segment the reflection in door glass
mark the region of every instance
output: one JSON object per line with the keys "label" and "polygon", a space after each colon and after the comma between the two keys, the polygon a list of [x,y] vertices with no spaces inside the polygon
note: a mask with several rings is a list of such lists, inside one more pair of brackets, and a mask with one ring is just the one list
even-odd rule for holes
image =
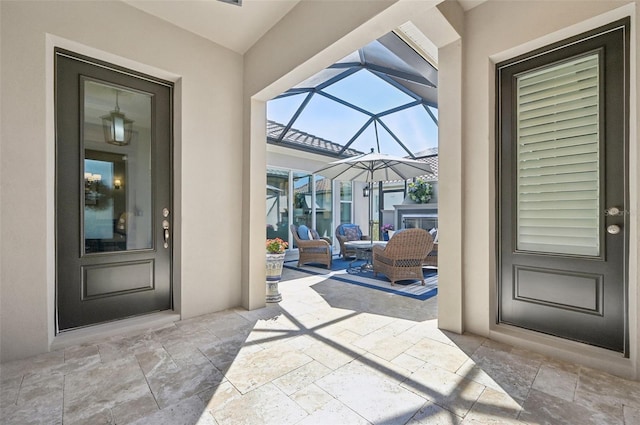
{"label": "reflection in door glass", "polygon": [[86,254],[104,252],[149,249],[153,247],[152,216],[151,121],[151,96],[112,85],[84,79],[83,83],[83,139],[84,153],[83,170],[84,186],[83,203],[84,245]]}

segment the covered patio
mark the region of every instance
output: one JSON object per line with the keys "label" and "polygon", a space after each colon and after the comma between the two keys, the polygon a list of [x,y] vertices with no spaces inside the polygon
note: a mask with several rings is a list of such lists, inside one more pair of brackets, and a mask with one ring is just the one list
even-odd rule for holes
{"label": "covered patio", "polygon": [[569,424],[635,424],[640,422],[640,384],[572,363],[559,361],[470,334],[458,335],[437,329],[437,298],[420,301],[285,268],[281,289],[284,301],[258,310],[230,309],[127,335],[100,340],[1,365],[2,386],[0,418],[7,424],[240,424],[499,424],[540,423]]}

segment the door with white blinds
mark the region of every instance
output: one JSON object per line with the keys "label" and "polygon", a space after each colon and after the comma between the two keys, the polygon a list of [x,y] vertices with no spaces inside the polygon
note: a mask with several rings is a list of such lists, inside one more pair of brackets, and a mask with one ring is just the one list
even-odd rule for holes
{"label": "door with white blinds", "polygon": [[623,20],[559,44],[553,45],[497,65],[498,192],[499,196],[498,219],[499,236],[498,275],[498,323],[516,326],[627,353],[627,327],[626,282],[628,221],[626,183],[627,179],[628,77],[628,20]]}

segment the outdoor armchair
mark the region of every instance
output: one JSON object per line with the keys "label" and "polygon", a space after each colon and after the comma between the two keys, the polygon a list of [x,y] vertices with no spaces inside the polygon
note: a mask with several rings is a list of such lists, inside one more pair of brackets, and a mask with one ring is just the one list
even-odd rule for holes
{"label": "outdoor armchair", "polygon": [[345,242],[357,240],[369,240],[369,236],[364,236],[359,226],[355,224],[348,223],[339,225],[336,229],[335,235],[339,242],[340,246],[340,253],[343,259],[347,259],[351,257],[354,257],[356,253],[355,249],[350,249],[345,247]]}
{"label": "outdoor armchair", "polygon": [[431,251],[427,253],[424,259],[423,264],[425,266],[438,267],[438,229],[434,228],[429,231],[429,233],[432,237],[434,241],[433,247]]}
{"label": "outdoor armchair", "polygon": [[399,280],[414,279],[420,280],[422,285],[425,285],[422,266],[426,253],[430,252],[433,247],[433,240],[430,234],[425,230],[418,228],[404,230],[396,233],[389,241],[385,247],[377,246],[373,246],[373,265],[374,277],[379,273],[384,273],[393,285]]}
{"label": "outdoor armchair", "polygon": [[433,245],[433,249],[428,253],[424,259],[423,264],[425,266],[437,267],[438,265],[438,243],[434,243]]}
{"label": "outdoor armchair", "polygon": [[292,233],[299,253],[298,266],[308,263],[316,263],[326,265],[329,270],[331,268],[332,258],[332,247],[327,238],[312,239],[310,238],[317,235],[317,232],[307,230],[305,225],[302,233],[309,232],[311,235],[304,239],[301,237],[300,228],[301,226],[291,224],[290,227]]}

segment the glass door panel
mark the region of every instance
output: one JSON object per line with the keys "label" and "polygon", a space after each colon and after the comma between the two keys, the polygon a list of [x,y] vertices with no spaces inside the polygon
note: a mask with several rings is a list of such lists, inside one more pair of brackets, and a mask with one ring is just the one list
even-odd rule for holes
{"label": "glass door panel", "polygon": [[267,169],[267,179],[266,196],[267,222],[266,237],[270,239],[278,237],[288,242],[289,230],[289,211],[288,207],[289,187],[289,172],[280,170]]}
{"label": "glass door panel", "polygon": [[153,249],[152,224],[152,190],[151,95],[126,89],[122,87],[84,78],[83,87],[83,162],[84,196],[82,196],[84,253],[89,254],[118,251]]}
{"label": "glass door panel", "polygon": [[517,75],[517,145],[516,149],[517,165],[517,250],[575,255],[600,256],[600,210],[604,208],[600,204],[600,103],[599,54],[594,53]]}
{"label": "glass door panel", "polygon": [[333,214],[332,201],[332,193],[331,180],[320,176],[316,175],[316,192],[315,197],[316,213],[316,229],[321,237],[327,237],[331,238],[333,231],[332,218]]}
{"label": "glass door panel", "polygon": [[352,212],[353,193],[352,192],[352,182],[348,181],[339,181],[340,193],[340,224],[353,223]]}

